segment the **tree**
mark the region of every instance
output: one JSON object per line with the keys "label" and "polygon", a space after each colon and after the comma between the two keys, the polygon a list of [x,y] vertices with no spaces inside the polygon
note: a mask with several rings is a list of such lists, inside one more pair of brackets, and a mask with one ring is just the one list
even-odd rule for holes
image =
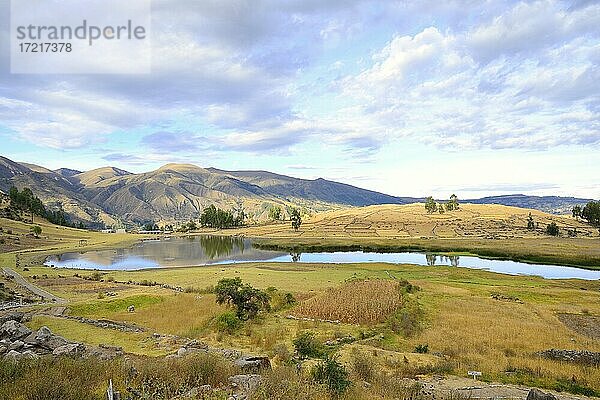
{"label": "tree", "polygon": [[316,365],[311,372],[314,380],[319,383],[326,385],[330,393],[337,398],[343,394],[352,384],[349,378],[349,374],[345,367],[334,358],[330,357],[326,357],[325,359]]}
{"label": "tree", "polygon": [[589,201],[584,207],[580,215],[591,224],[598,226],[600,225],[600,201],[596,202],[597,201]]}
{"label": "tree", "polygon": [[280,219],[281,218],[282,210],[280,206],[271,206],[269,210],[268,216],[270,220],[275,221]]}
{"label": "tree", "polygon": [[237,277],[235,278],[226,278],[220,280],[215,288],[216,300],[217,304],[228,304],[236,307],[236,316],[243,321],[255,318],[261,310],[270,310],[270,296],[265,292],[259,289],[254,288],[247,284],[243,284],[241,278]]}
{"label": "tree", "polygon": [[291,224],[294,230],[296,231],[300,228],[302,221],[300,213],[300,210],[296,208],[292,208],[290,214]]}
{"label": "tree", "polygon": [[559,228],[555,222],[551,222],[548,226],[547,224],[546,232],[548,235],[555,236],[559,236]]}
{"label": "tree", "polygon": [[581,206],[577,205],[575,206],[574,206],[572,210],[572,214],[573,218],[577,218],[582,216],[582,210]]}
{"label": "tree", "polygon": [[444,204],[440,203],[437,205],[439,213],[442,214],[445,212]]}
{"label": "tree", "polygon": [[528,223],[527,228],[530,230],[535,230],[535,223],[532,216],[531,212],[530,211],[528,218]]}
{"label": "tree", "polygon": [[453,194],[450,196],[450,200],[447,202],[446,206],[446,210],[449,211],[458,210],[459,208],[458,197],[454,194]]}
{"label": "tree", "polygon": [[42,228],[40,226],[36,225],[36,226],[31,227],[31,231],[37,238],[42,232]]}
{"label": "tree", "polygon": [[425,209],[426,209],[428,213],[433,213],[437,211],[437,204],[433,198],[434,197],[428,196],[425,203]]}

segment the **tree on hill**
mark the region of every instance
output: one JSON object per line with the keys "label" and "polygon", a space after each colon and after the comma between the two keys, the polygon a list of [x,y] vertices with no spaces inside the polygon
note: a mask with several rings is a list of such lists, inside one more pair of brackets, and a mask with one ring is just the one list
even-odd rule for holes
{"label": "tree on hill", "polygon": [[559,228],[555,222],[551,222],[548,226],[547,224],[546,232],[548,235],[555,236],[559,236]]}
{"label": "tree on hill", "polygon": [[531,213],[530,211],[528,218],[528,223],[527,228],[530,230],[535,230],[536,226]]}
{"label": "tree on hill", "polygon": [[444,205],[442,203],[438,203],[437,208],[438,206],[438,210],[440,214],[443,214],[445,211]]}
{"label": "tree on hill", "polygon": [[215,287],[216,299],[217,304],[228,304],[236,307],[236,316],[242,321],[255,318],[259,312],[264,310],[268,311],[270,308],[270,296],[265,292],[259,289],[254,288],[248,284],[243,284],[241,278],[238,277],[234,278],[229,278],[221,279]]}
{"label": "tree on hill", "polygon": [[573,218],[578,218],[582,216],[582,210],[581,206],[577,205],[575,206],[574,206],[572,210],[572,214]]}
{"label": "tree on hill", "polygon": [[301,217],[300,210],[296,208],[293,208],[290,213],[291,224],[294,230],[296,231],[300,228],[302,221]]}
{"label": "tree on hill", "polygon": [[428,213],[433,213],[437,211],[437,204],[433,198],[434,197],[428,196],[425,203],[425,209],[426,209]]}
{"label": "tree on hill", "polygon": [[66,215],[62,209],[51,211],[47,210],[41,200],[36,196],[33,193],[30,188],[25,188],[20,192],[14,185],[9,191],[10,204],[12,208],[31,213],[32,215],[36,215],[46,219],[53,224],[65,226],[76,226],[70,223]]}
{"label": "tree on hill", "polygon": [[598,226],[600,225],[600,201],[596,202],[597,201],[589,201],[584,207],[580,215],[591,224]]}
{"label": "tree on hill", "polygon": [[449,211],[458,210],[459,208],[458,197],[454,194],[453,194],[450,196],[450,200],[447,202],[446,206],[446,210]]}
{"label": "tree on hill", "polygon": [[38,225],[31,227],[31,231],[37,238],[42,232],[42,228]]}
{"label": "tree on hill", "polygon": [[280,219],[281,218],[282,210],[280,206],[271,206],[269,210],[268,216],[270,220],[275,221]]}

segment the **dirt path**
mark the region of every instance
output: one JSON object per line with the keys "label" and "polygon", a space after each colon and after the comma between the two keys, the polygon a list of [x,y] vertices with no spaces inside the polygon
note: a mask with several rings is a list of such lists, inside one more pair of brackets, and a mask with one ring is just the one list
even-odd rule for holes
{"label": "dirt path", "polygon": [[66,303],[67,301],[48,292],[29,282],[23,278],[20,274],[13,270],[9,268],[3,268],[3,271],[6,276],[12,277],[17,284],[23,287],[47,301],[57,303]]}

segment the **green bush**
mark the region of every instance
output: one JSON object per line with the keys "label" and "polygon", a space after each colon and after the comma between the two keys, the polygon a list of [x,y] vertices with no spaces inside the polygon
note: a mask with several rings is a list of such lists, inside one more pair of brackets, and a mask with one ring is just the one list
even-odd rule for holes
{"label": "green bush", "polygon": [[297,337],[293,340],[293,344],[296,352],[300,358],[316,358],[321,357],[324,353],[323,345],[316,338],[314,333],[307,331],[297,334]]}
{"label": "green bush", "polygon": [[420,354],[424,354],[428,353],[429,349],[428,348],[428,344],[420,344],[415,347],[415,352]]}
{"label": "green bush", "polygon": [[242,325],[242,321],[237,317],[235,313],[231,312],[226,312],[216,317],[216,321],[217,331],[225,333],[232,334],[239,330]]}
{"label": "green bush", "polygon": [[339,363],[335,358],[328,357],[314,367],[311,373],[313,379],[317,382],[325,385],[333,396],[340,396],[350,387],[351,383],[348,377],[349,376],[348,372],[343,365]]}
{"label": "green bush", "polygon": [[420,331],[422,319],[424,318],[424,312],[416,301],[408,301],[405,306],[392,315],[388,320],[389,325],[391,330],[406,337],[411,337]]}
{"label": "green bush", "polygon": [[548,235],[553,236],[559,236],[559,228],[555,222],[553,222],[548,225],[547,224],[546,232]]}

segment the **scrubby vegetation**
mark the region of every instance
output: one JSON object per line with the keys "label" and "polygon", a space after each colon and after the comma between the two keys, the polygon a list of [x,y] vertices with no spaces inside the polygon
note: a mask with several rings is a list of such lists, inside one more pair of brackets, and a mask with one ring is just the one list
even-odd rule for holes
{"label": "scrubby vegetation", "polygon": [[227,304],[235,307],[236,311],[236,317],[243,321],[254,318],[262,311],[268,311],[270,308],[270,296],[265,292],[259,289],[253,288],[251,285],[243,284],[241,278],[237,277],[230,279],[223,279],[218,282],[214,290],[216,295],[216,300],[218,304]]}

